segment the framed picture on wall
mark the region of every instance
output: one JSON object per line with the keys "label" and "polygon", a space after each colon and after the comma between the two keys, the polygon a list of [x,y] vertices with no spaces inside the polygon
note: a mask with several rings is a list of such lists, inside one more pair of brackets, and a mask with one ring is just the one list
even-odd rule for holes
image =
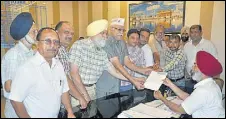
{"label": "framed picture on wall", "polygon": [[155,28],[156,25],[161,24],[165,27],[165,33],[168,34],[180,33],[181,28],[184,26],[185,14],[185,1],[151,1],[149,2],[144,2],[137,4],[129,4],[129,28],[135,28],[139,29],[143,27],[148,28],[153,32]]}

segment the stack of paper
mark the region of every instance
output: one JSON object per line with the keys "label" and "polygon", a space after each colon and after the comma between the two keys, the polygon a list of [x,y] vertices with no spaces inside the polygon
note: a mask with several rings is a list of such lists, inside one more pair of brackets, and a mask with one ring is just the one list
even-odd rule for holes
{"label": "stack of paper", "polygon": [[157,91],[155,90],[159,90],[159,89],[162,84],[164,79],[166,78],[167,74],[166,72],[158,72],[152,71],[151,73],[144,84],[145,88],[153,90]]}
{"label": "stack of paper", "polygon": [[172,117],[172,113],[164,110],[149,106],[142,103],[128,110],[122,112],[118,117],[118,118],[122,117],[120,118],[168,118]]}
{"label": "stack of paper", "polygon": [[[145,104],[149,106],[158,108],[172,113],[172,117],[179,118],[181,114],[179,114],[175,112],[174,112],[167,107],[161,100],[154,100],[154,101],[146,103]],[[167,100],[171,100],[170,101],[175,103],[176,104],[180,105],[180,104],[184,101],[175,96],[171,96],[173,97],[168,97]]]}

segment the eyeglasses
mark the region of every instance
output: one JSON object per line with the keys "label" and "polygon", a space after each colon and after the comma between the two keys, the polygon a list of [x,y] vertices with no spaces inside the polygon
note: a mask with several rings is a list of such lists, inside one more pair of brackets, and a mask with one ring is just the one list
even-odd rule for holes
{"label": "eyeglasses", "polygon": [[118,28],[115,27],[111,27],[119,31],[120,32],[125,32],[127,30]]}
{"label": "eyeglasses", "polygon": [[45,40],[38,40],[40,41],[44,41],[45,44],[50,46],[52,43],[57,46],[61,45],[60,44],[60,41],[58,40],[53,40],[47,39]]}

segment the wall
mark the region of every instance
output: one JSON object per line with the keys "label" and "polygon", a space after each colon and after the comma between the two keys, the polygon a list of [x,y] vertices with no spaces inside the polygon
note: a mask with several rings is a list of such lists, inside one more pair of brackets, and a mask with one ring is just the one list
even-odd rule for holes
{"label": "wall", "polygon": [[[211,36],[211,40],[215,45],[218,51],[218,56],[221,63],[223,67],[223,71],[221,75],[221,78],[225,80],[225,51],[224,53],[225,49],[225,12],[221,12],[224,11],[225,11],[225,1],[215,1],[214,3],[213,14],[212,25]],[[225,95],[225,84],[224,86],[223,92]]]}

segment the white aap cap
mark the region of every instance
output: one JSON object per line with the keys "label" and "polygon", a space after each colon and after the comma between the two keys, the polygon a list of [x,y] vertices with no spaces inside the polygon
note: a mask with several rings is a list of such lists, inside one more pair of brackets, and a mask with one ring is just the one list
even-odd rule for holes
{"label": "white aap cap", "polygon": [[113,20],[112,18],[111,25],[117,25],[124,26],[125,19],[123,18],[114,18]]}
{"label": "white aap cap", "polygon": [[107,30],[108,26],[108,21],[104,19],[100,19],[102,20],[98,20],[94,21],[87,26],[87,36],[94,36],[105,30]]}

